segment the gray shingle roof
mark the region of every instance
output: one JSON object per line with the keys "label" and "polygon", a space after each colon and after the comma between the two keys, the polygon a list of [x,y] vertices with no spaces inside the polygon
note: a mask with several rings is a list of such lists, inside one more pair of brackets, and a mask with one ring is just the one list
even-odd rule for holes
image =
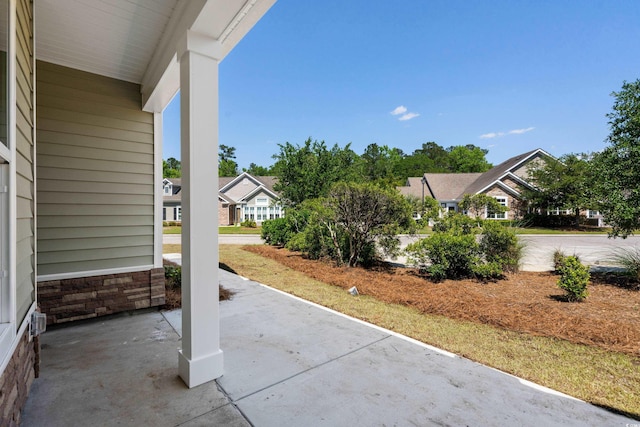
{"label": "gray shingle roof", "polygon": [[425,191],[425,195],[429,195],[438,200],[456,200],[462,197],[468,187],[483,174],[481,173],[427,173],[423,175],[427,183],[428,193]]}
{"label": "gray shingle roof", "polygon": [[[420,199],[422,198],[422,177],[408,177],[406,186],[396,187],[399,192],[405,196],[411,196],[416,197]],[[425,187],[425,196],[428,195],[428,191]]]}
{"label": "gray shingle roof", "polygon": [[494,182],[517,165],[540,149],[536,149],[513,157],[508,159],[486,172],[466,189],[465,194],[475,194],[481,190]]}
{"label": "gray shingle roof", "polygon": [[424,175],[430,190],[428,194],[439,200],[460,200],[466,194],[476,194],[497,181],[508,172],[519,166],[525,161],[538,152],[549,155],[540,149],[535,149],[508,159],[484,173],[429,173]]}

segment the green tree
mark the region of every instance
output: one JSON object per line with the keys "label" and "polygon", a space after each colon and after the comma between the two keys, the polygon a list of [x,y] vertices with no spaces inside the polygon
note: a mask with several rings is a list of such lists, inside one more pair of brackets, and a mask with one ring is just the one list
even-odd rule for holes
{"label": "green tree", "polygon": [[417,149],[410,155],[402,156],[397,167],[399,177],[403,181],[410,177],[416,177],[421,176],[425,173],[448,172],[448,154],[446,150],[435,142],[422,143],[422,148]]}
{"label": "green tree", "polygon": [[471,144],[464,146],[452,146],[447,149],[448,155],[448,167],[450,172],[459,173],[463,173],[484,172],[489,170],[493,166],[484,158],[489,151]]}
{"label": "green tree", "polygon": [[234,177],[238,175],[238,166],[234,159],[236,158],[235,153],[235,147],[231,147],[226,145],[221,144],[219,147],[219,156],[218,173],[220,177],[227,176],[232,176]]}
{"label": "green tree", "polygon": [[248,173],[254,176],[268,176],[272,175],[272,172],[271,167],[268,167],[260,166],[254,163],[250,163],[249,168],[243,168],[243,171]]}
{"label": "green tree", "polygon": [[335,213],[336,221],[343,229],[347,237],[349,245],[348,266],[354,266],[361,260],[363,251],[377,242],[387,254],[397,254],[399,249],[399,240],[397,236],[400,231],[412,227],[411,206],[396,189],[385,189],[370,183],[337,183],[332,188],[328,196],[327,203]]}
{"label": "green tree", "polygon": [[615,237],[619,236],[625,238],[636,230],[640,228],[640,78],[634,82],[624,82],[621,91],[611,93],[615,98],[612,112],[608,114],[610,133],[607,139],[609,146],[594,156],[594,181],[599,209],[603,215],[605,220],[612,228],[610,236]]}
{"label": "green tree", "polygon": [[591,165],[586,154],[571,154],[563,155],[558,159],[550,158],[543,162],[533,164],[529,171],[529,181],[536,187],[532,189],[527,188],[522,192],[530,207],[543,210],[550,209],[567,209],[573,211],[576,227],[580,222],[580,212],[585,209],[593,207]]}
{"label": "green tree", "polygon": [[177,178],[181,176],[181,166],[180,161],[172,157],[166,160],[163,160],[163,178]]}
{"label": "green tree", "polygon": [[339,182],[333,185],[326,197],[306,201],[298,205],[294,210],[310,210],[307,225],[301,234],[289,240],[288,247],[301,250],[314,258],[329,257],[340,264],[344,263],[350,266],[371,264],[377,257],[377,247],[381,248],[386,255],[394,255],[399,253],[399,232],[403,230],[413,231],[415,224],[411,217],[411,207],[399,192],[393,189],[384,188],[372,183]]}
{"label": "green tree", "polygon": [[272,168],[274,175],[278,177],[278,181],[273,188],[280,193],[284,204],[288,206],[294,206],[306,200],[326,196],[333,184],[339,181],[353,181],[359,177],[356,166],[358,158],[357,154],[351,149],[348,143],[343,149],[336,144],[329,150],[324,141],[313,141],[309,137],[302,146],[289,143],[279,144],[280,152],[272,157],[277,161]]}
{"label": "green tree", "polygon": [[378,144],[374,143],[367,146],[361,157],[360,155],[363,176],[370,181],[376,182],[384,186],[394,187],[402,183],[402,179],[397,174],[398,166],[402,158],[402,151],[396,148],[391,148],[386,145],[379,146]]}

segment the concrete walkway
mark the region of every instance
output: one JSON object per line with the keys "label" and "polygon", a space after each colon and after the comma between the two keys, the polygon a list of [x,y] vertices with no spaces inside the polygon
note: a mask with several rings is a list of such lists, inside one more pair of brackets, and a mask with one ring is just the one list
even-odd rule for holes
{"label": "concrete walkway", "polygon": [[48,331],[42,337],[41,377],[34,383],[23,417],[24,426],[144,425],[165,426],[314,426],[318,425],[335,426],[471,425],[478,426],[626,426],[637,422],[489,368],[303,301],[221,270],[221,283],[236,293],[232,300],[221,303],[221,341],[225,359],[225,374],[219,380],[188,390],[177,376],[177,353],[181,321],[180,311],[154,312],[81,323]]}

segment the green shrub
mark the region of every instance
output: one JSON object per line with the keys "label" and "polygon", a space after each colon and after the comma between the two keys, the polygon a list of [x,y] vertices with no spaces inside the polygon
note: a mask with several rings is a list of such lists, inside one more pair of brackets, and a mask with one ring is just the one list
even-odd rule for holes
{"label": "green shrub", "polygon": [[[552,258],[553,258],[554,271],[558,274],[560,274],[560,272],[566,261],[568,257],[562,250],[558,249],[556,249],[553,254]],[[577,262],[581,262],[581,261],[578,255],[574,254],[573,257],[574,257],[579,261]]]}
{"label": "green shrub", "polygon": [[432,231],[435,233],[443,233],[448,232],[454,234],[471,234],[478,231],[478,220],[470,218],[469,216],[459,213],[452,212],[445,215],[445,216],[434,223]]}
{"label": "green shrub", "polygon": [[523,255],[523,250],[524,246],[519,242],[514,230],[493,221],[485,221],[480,242],[480,250],[488,264],[496,263],[499,267],[501,271],[512,272],[517,272]]}
{"label": "green shrub", "polygon": [[569,256],[565,258],[563,263],[559,270],[560,275],[561,275],[557,283],[559,287],[565,291],[569,300],[572,301],[583,301],[588,295],[587,287],[590,277],[588,267],[582,265],[576,256]]}
{"label": "green shrub", "polygon": [[633,248],[617,248],[614,253],[612,260],[618,265],[624,268],[625,272],[640,281],[640,248],[635,247]]}
{"label": "green shrub", "polygon": [[565,253],[561,250],[560,249],[556,249],[553,254],[552,259],[553,259],[554,271],[558,273],[563,266],[567,257]]}
{"label": "green shrub", "polygon": [[484,263],[480,262],[472,265],[472,270],[475,277],[476,278],[482,281],[496,280],[503,277],[503,270],[501,264],[497,262],[488,262]]}
{"label": "green shrub", "polygon": [[182,223],[181,221],[163,221],[163,227],[175,226],[180,227],[181,227]]}
{"label": "green shrub", "polygon": [[250,219],[246,219],[245,221],[241,222],[241,224],[239,224],[243,227],[252,228],[257,228],[257,224],[254,220]]}
{"label": "green shrub", "polygon": [[171,263],[171,264],[164,264],[165,280],[165,284],[170,288],[181,288],[181,266],[176,264]]}
{"label": "green shrub", "polygon": [[436,281],[448,278],[454,279],[474,276],[474,266],[479,262],[479,247],[473,234],[457,234],[451,230],[447,232],[436,232],[429,237],[409,245],[406,250],[410,260],[422,270],[427,272]]}
{"label": "green shrub", "polygon": [[261,236],[267,244],[277,246],[283,246],[297,233],[292,228],[290,222],[285,218],[279,218],[275,219],[269,220],[263,222],[261,232]]}
{"label": "green shrub", "polygon": [[300,232],[292,236],[285,245],[285,249],[286,248],[292,251],[305,252],[307,247],[306,237],[304,233]]}

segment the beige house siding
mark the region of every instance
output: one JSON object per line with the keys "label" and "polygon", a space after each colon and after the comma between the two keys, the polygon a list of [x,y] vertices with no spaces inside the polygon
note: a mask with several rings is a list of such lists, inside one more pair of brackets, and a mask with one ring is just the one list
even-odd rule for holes
{"label": "beige house siding", "polygon": [[154,215],[154,177],[153,114],[141,111],[139,85],[108,78],[39,61],[37,65],[37,132],[38,146],[37,163],[38,189],[38,275],[48,275],[153,265]]}
{"label": "beige house siding", "polygon": [[30,307],[35,300],[35,250],[34,153],[35,149],[34,145],[33,72],[33,48],[32,3],[28,0],[21,0],[16,4],[17,22],[17,54],[16,77],[17,81],[16,98],[17,107],[16,112],[16,172],[17,219],[16,278],[16,308],[18,325],[23,320]]}
{"label": "beige house siding", "polygon": [[234,200],[239,200],[257,188],[259,186],[255,182],[250,179],[245,177],[231,188],[223,193],[228,196]]}
{"label": "beige house siding", "polygon": [[517,191],[520,191],[521,189],[521,185],[512,179],[508,178],[504,178],[502,181],[504,184]]}
{"label": "beige house siding", "polygon": [[542,154],[538,153],[537,154],[518,167],[518,168],[513,170],[513,173],[517,176],[528,182],[529,176],[529,169],[537,166],[544,162],[545,160]]}

